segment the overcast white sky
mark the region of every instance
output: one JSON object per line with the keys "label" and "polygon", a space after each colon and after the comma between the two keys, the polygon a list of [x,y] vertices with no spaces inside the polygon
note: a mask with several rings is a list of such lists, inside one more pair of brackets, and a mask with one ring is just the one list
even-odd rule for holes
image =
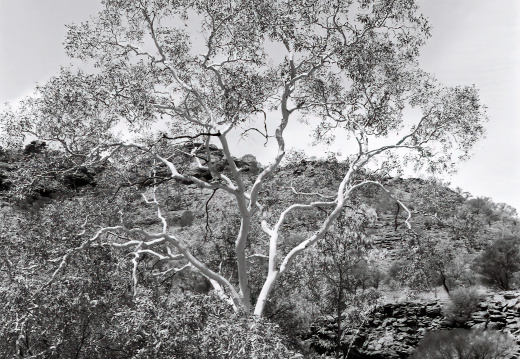
{"label": "overcast white sky", "polygon": [[[420,0],[422,12],[429,18],[433,28],[432,37],[423,51],[421,61],[425,70],[435,74],[440,81],[447,85],[475,85],[480,90],[482,102],[487,105],[490,121],[487,126],[487,137],[477,144],[473,158],[460,166],[459,173],[449,179],[454,187],[458,186],[474,195],[491,197],[496,202],[505,202],[520,210],[520,47],[520,0]],[[58,72],[60,65],[68,65],[71,61],[65,56],[62,45],[66,32],[64,24],[86,20],[101,7],[99,0],[0,0],[0,103],[15,101],[25,95],[30,94],[36,82],[42,83]],[[306,142],[300,137],[299,144]]]}

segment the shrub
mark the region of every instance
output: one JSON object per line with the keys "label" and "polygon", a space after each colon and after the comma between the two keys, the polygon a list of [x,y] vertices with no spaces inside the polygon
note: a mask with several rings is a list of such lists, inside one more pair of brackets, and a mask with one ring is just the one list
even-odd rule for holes
{"label": "shrub", "polygon": [[[17,283],[6,287],[0,281],[0,301],[4,310],[0,310],[0,358],[37,358],[54,359],[77,358],[132,359],[165,358],[190,358],[194,359],[219,358],[290,358],[292,354],[285,346],[286,339],[280,332],[279,327],[267,321],[234,313],[228,304],[213,295],[196,295],[187,291],[168,298],[156,295],[155,289],[139,288],[139,294],[134,298],[130,292],[120,296],[118,292],[124,288],[110,288],[110,283],[101,283],[86,279],[80,283],[69,278],[65,281],[56,283],[45,291],[46,296],[39,298],[37,311],[32,306],[35,298],[27,287]],[[23,313],[23,307],[34,309],[30,317],[20,319],[19,313]],[[21,322],[26,326],[23,330],[18,329]],[[102,274],[110,273],[106,269]],[[95,290],[102,292],[96,295]]]}
{"label": "shrub", "polygon": [[443,309],[443,313],[449,326],[462,327],[470,320],[472,314],[477,311],[481,299],[480,296],[475,288],[469,287],[471,288],[460,288],[451,292],[450,295],[450,300]]}
{"label": "shrub", "polygon": [[403,268],[410,264],[409,263],[409,262],[404,260],[400,260],[398,261],[394,261],[388,270],[387,275],[389,279],[392,279],[398,282],[402,282],[403,280],[402,276],[404,271]]}
{"label": "shrub", "polygon": [[193,212],[188,210],[186,211],[184,211],[180,218],[179,223],[180,226],[183,227],[188,227],[192,225],[195,218],[195,216]]}
{"label": "shrub", "polygon": [[213,295],[195,295],[187,293],[181,298],[172,299],[166,302],[151,301],[151,296],[142,290],[141,296],[136,299],[134,307],[126,312],[114,325],[120,331],[113,331],[112,342],[125,343],[125,349],[129,352],[126,357],[135,359],[156,358],[274,358],[286,358],[292,356],[284,344],[285,339],[280,332],[279,327],[262,319],[245,317],[241,314],[233,313],[229,305]]}
{"label": "shrub", "polygon": [[506,290],[510,290],[513,282],[514,274],[520,270],[520,251],[519,246],[520,242],[519,238],[513,237],[501,238],[494,241],[484,250],[482,254],[475,259],[474,266],[475,271],[481,275],[484,284],[494,286]]}
{"label": "shrub", "polygon": [[419,343],[418,347],[409,359],[444,359],[448,358],[461,359],[502,359],[508,358],[511,353],[511,348],[514,347],[514,342],[511,337],[506,334],[494,331],[454,329],[445,331],[429,332],[425,336]]}

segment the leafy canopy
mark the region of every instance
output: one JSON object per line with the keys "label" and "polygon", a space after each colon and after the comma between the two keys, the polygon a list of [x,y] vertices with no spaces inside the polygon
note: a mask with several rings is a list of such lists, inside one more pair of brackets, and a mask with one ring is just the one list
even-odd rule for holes
{"label": "leafy canopy", "polygon": [[[117,245],[135,249],[136,262],[144,252],[164,257],[154,246],[167,245],[170,258],[182,258],[209,278],[221,295],[249,312],[252,298],[249,282],[249,256],[260,255],[268,258],[268,273],[258,295],[255,313],[262,314],[269,294],[279,276],[285,273],[299,254],[322,238],[347,205],[352,205],[356,189],[366,185],[380,185],[374,180],[363,180],[361,169],[376,161],[384,174],[409,164],[435,171],[452,169],[453,162],[467,158],[474,143],[482,136],[485,112],[474,87],[444,87],[418,66],[419,50],[429,35],[429,26],[414,0],[303,1],[247,0],[218,1],[196,0],[142,0],[135,2],[105,0],[103,10],[88,22],[70,25],[65,45],[68,55],[86,62],[84,69],[66,68],[45,84],[37,86],[35,96],[22,101],[16,109],[7,109],[0,118],[3,134],[1,140],[11,146],[34,137],[64,149],[76,166],[81,166],[111,162],[112,166],[124,169],[143,164],[149,168],[150,182],[158,186],[157,172],[167,173],[164,178],[225,193],[239,213],[240,223],[234,230],[238,288],[214,268],[209,268],[190,251],[181,235],[170,230],[154,191],[145,200],[156,209],[163,224],[162,232],[154,233],[110,223],[75,249],[80,250],[114,232],[123,233],[127,242]],[[288,123],[297,120],[310,128],[318,142],[330,143],[336,136],[348,148],[351,141],[355,149],[335,184],[337,191],[330,198],[320,193],[304,193],[291,186],[297,200],[278,211],[268,207],[269,192],[263,190],[267,179],[274,176],[287,151],[285,131]],[[257,133],[277,146],[277,153],[269,164],[248,180],[230,148],[230,139]],[[303,210],[322,212],[317,218],[316,231],[307,235],[291,249],[281,251],[280,242],[287,236],[284,226],[291,214]],[[250,253],[247,245],[257,229],[268,244],[261,248],[262,253]],[[418,118],[404,116],[405,108],[418,109]]]}

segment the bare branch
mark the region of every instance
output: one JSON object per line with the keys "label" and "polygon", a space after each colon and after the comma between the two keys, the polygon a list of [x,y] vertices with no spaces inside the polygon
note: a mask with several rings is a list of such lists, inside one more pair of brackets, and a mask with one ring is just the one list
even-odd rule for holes
{"label": "bare branch", "polygon": [[177,273],[186,269],[192,267],[192,263],[188,263],[178,268],[170,268],[167,270],[163,272],[154,273],[153,275],[157,276],[161,275],[166,276],[172,273]]}
{"label": "bare branch", "polygon": [[298,195],[317,196],[318,196],[324,199],[332,199],[336,197],[334,196],[326,196],[322,194],[315,192],[308,193],[306,192],[300,192],[296,190],[291,181],[291,186],[285,188],[290,188],[294,194]]}
{"label": "bare branch", "polygon": [[407,212],[407,218],[405,219],[405,223],[408,229],[412,231],[417,237],[418,235],[412,229],[412,227],[409,221],[410,220],[412,216],[411,212],[404,203],[393,196],[390,191],[383,186],[380,182],[370,180],[366,180],[364,181],[351,187],[350,192],[354,191],[354,190],[367,184],[372,184],[377,186],[383,189],[388,196],[389,196],[396,201],[397,204]]}
{"label": "bare branch", "polygon": [[218,182],[210,183],[203,181],[193,176],[189,176],[180,174],[174,164],[170,161],[147,148],[141,145],[134,143],[120,143],[118,144],[111,145],[119,149],[124,148],[135,148],[140,150],[151,155],[156,159],[163,163],[169,168],[172,178],[181,180],[186,181],[190,181],[204,188],[211,189],[223,189],[230,193],[235,194],[236,189],[230,187],[228,181],[228,186]]}

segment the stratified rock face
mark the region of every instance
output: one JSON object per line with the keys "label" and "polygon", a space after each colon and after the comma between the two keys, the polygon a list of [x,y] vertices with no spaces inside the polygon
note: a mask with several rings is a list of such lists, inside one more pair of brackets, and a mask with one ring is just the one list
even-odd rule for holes
{"label": "stratified rock face", "polygon": [[518,344],[520,344],[520,292],[504,292],[499,294],[494,294],[485,301],[480,304],[480,311],[473,313],[471,320],[468,324],[471,327],[477,328],[494,329],[509,333],[515,338]]}
{"label": "stratified rock face", "polygon": [[[344,341],[346,349],[351,341],[354,344],[350,351],[354,358],[360,358],[377,359],[381,358],[396,359],[406,358],[413,353],[419,342],[428,331],[445,330],[450,328],[442,313],[443,301],[439,300],[425,303],[411,302],[385,304],[375,309],[371,317],[358,331],[354,330],[346,333]],[[479,310],[473,314],[471,320],[466,324],[470,328],[492,329],[508,333],[514,337],[517,344],[516,357],[520,359],[520,292],[505,292],[487,296],[479,306]]]}
{"label": "stratified rock face", "polygon": [[358,336],[364,337],[363,343],[356,349],[367,358],[406,358],[414,351],[418,343],[427,331],[445,329],[446,325],[442,313],[442,302],[435,302],[425,303],[415,303],[411,302],[405,303],[387,304],[376,309],[372,317],[359,332]]}

